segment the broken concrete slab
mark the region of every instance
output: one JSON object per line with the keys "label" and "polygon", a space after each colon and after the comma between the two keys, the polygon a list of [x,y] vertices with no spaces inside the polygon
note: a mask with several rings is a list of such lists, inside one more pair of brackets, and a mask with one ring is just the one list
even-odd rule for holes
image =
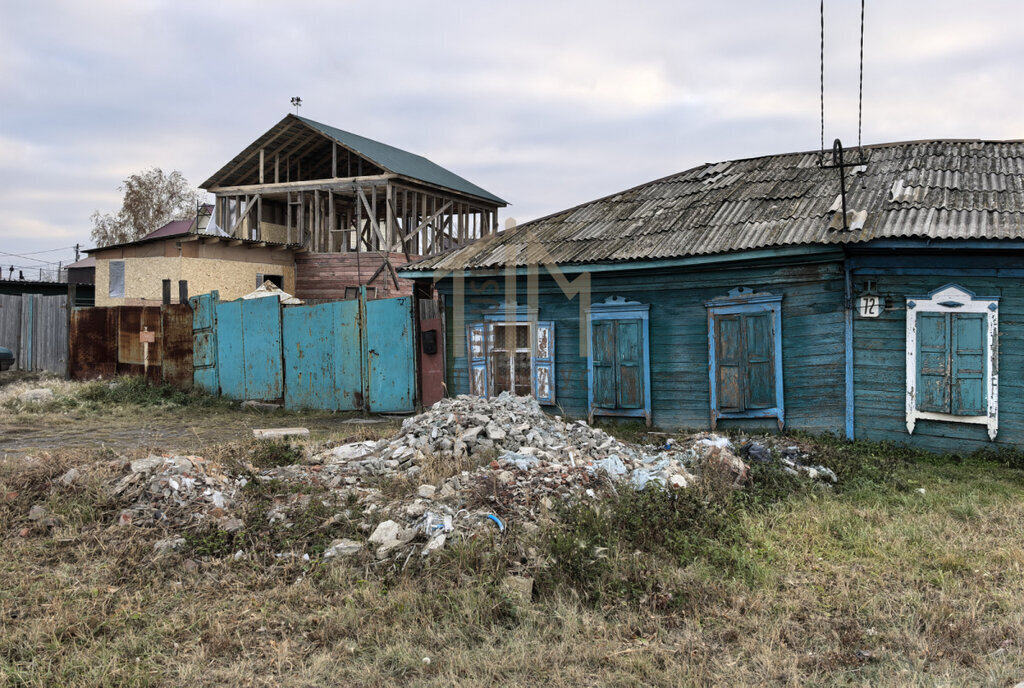
{"label": "broken concrete slab", "polygon": [[52,390],[47,388],[37,388],[28,390],[19,394],[18,401],[25,404],[38,403],[44,403],[54,400],[54,394]]}
{"label": "broken concrete slab", "polygon": [[341,538],[333,541],[323,554],[323,559],[339,558],[353,556],[363,551],[364,547],[363,543],[345,538]]}
{"label": "broken concrete slab", "polygon": [[257,439],[270,440],[291,437],[304,437],[308,438],[310,433],[308,428],[302,427],[286,427],[282,428],[275,428],[253,429],[253,436]]}

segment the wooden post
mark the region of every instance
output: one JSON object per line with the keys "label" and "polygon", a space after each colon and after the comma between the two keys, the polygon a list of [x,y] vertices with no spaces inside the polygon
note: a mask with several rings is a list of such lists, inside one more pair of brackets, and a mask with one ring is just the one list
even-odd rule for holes
{"label": "wooden post", "polygon": [[333,192],[334,191],[328,190],[328,225],[329,227],[327,235],[327,252],[333,252],[333,238],[336,230],[335,219],[335,206]]}
{"label": "wooden post", "polygon": [[264,183],[265,161],[264,149],[262,147],[259,152],[259,183],[262,184]]}
{"label": "wooden post", "polygon": [[[420,243],[418,253],[421,255],[425,255],[428,244],[428,225],[424,224],[421,230]],[[421,194],[421,217],[420,222],[423,223],[428,216],[427,211],[428,194]]]}
{"label": "wooden post", "polygon": [[280,157],[279,153],[275,153],[275,169],[274,180],[275,184],[280,183]]}
{"label": "wooden post", "polygon": [[355,199],[356,211],[356,251],[361,252],[363,238],[362,233],[362,204],[357,194]]}
{"label": "wooden post", "polygon": [[394,197],[393,186],[389,181],[385,187],[386,197],[386,205],[385,212],[386,220],[384,236],[386,245],[383,249],[387,252],[393,250],[395,234],[396,236],[395,226]]}
{"label": "wooden post", "polygon": [[332,141],[332,166],[331,170],[332,178],[337,178],[337,143]]}
{"label": "wooden post", "polygon": [[[373,220],[373,222],[377,222],[378,218],[377,205],[377,188],[375,184],[372,188],[371,213]],[[374,239],[377,245],[375,249],[380,250],[379,242],[379,238]]]}
{"label": "wooden post", "polygon": [[300,244],[304,243],[305,237],[305,221],[304,217],[305,213],[305,198],[304,193],[300,191],[299,194],[299,204],[297,210],[297,240]]}
{"label": "wooden post", "polygon": [[287,193],[286,216],[286,221],[287,243],[292,244],[292,195],[290,191]]}
{"label": "wooden post", "polygon": [[262,224],[263,220],[262,211],[262,193],[256,196],[257,209],[256,218],[256,238],[262,240]]}

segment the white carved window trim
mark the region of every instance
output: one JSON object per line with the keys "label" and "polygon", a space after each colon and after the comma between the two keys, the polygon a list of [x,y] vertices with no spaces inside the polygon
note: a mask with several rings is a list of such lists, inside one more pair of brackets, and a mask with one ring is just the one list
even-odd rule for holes
{"label": "white carved window trim", "polygon": [[[917,420],[932,420],[986,425],[990,440],[995,440],[998,430],[998,297],[978,297],[968,290],[953,284],[948,284],[922,297],[907,297],[906,336],[906,425],[909,433],[913,434]],[[988,370],[986,386],[986,415],[967,416],[918,410],[917,405],[917,314],[922,312],[937,313],[973,313],[986,315],[986,353]]]}

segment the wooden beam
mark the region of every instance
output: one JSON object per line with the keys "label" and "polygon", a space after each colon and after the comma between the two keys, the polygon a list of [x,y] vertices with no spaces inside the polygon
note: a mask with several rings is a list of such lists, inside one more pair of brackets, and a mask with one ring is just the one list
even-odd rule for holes
{"label": "wooden beam", "polygon": [[[261,150],[273,142],[290,128],[286,126],[265,141],[260,149],[255,149],[243,157],[239,156],[241,159],[231,167],[225,170],[221,176],[226,176],[233,173],[243,165],[247,163]],[[293,134],[292,140],[295,138]],[[228,165],[232,165],[229,161]],[[216,187],[211,187],[211,189]]]}
{"label": "wooden beam", "polygon": [[383,244],[384,240],[375,217],[375,210],[368,201],[361,187],[358,191],[358,197],[369,216],[369,225],[370,227],[376,235],[379,241]]}
{"label": "wooden beam", "polygon": [[252,205],[248,203],[246,205],[245,211],[240,213],[240,215],[229,233],[229,236],[235,237],[242,224],[246,219],[252,209]]}
{"label": "wooden beam", "polygon": [[393,179],[395,175],[388,173],[386,174],[363,177],[339,177],[316,180],[309,180],[285,182],[275,184],[247,185],[231,187],[216,187],[209,189],[211,193],[226,195],[252,193],[285,193],[289,191],[312,191],[316,189],[325,190],[333,186],[337,191],[339,186],[352,190],[361,186],[366,187]]}
{"label": "wooden beam", "polygon": [[[452,205],[452,201],[448,201],[441,208],[431,215],[418,226],[401,238],[403,243],[409,240],[409,238],[420,232],[421,230],[434,223],[438,217],[444,213]],[[425,205],[425,198],[424,200],[424,207]]]}

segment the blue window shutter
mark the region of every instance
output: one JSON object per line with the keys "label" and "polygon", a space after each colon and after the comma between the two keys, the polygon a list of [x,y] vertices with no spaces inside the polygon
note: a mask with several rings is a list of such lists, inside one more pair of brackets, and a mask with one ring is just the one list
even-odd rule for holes
{"label": "blue window shutter", "polygon": [[472,323],[467,326],[467,356],[469,379],[469,389],[471,394],[482,396],[488,396],[486,353],[486,332],[484,323]]}
{"label": "blue window shutter", "polygon": [[716,314],[714,318],[716,333],[717,392],[718,410],[722,412],[739,412],[744,410],[744,402],[743,365],[744,361],[742,316],[730,314]]}
{"label": "blue window shutter", "polygon": [[594,320],[592,324],[593,340],[592,345],[593,395],[594,405],[599,408],[610,409],[616,406],[616,363],[615,320]]}
{"label": "blue window shutter", "polygon": [[952,365],[950,399],[952,413],[958,415],[983,415],[987,412],[985,351],[986,345],[986,315],[978,313],[952,314],[951,326],[952,340],[951,361]]}
{"label": "blue window shutter", "polygon": [[553,321],[538,321],[535,326],[535,335],[533,365],[533,387],[534,397],[540,404],[555,404],[555,329]]}
{"label": "blue window shutter", "polygon": [[769,312],[744,315],[744,330],[746,362],[746,383],[747,393],[745,403],[747,409],[760,409],[773,408],[776,404],[772,328],[773,330],[773,314]]}
{"label": "blue window shutter", "polygon": [[615,335],[617,374],[618,407],[625,409],[644,408],[644,388],[642,330],[642,320],[614,320],[616,328]]}
{"label": "blue window shutter", "polygon": [[950,413],[950,388],[949,379],[950,369],[949,314],[922,312],[917,314],[917,340],[918,344],[917,363],[918,369],[917,392],[918,408],[922,411]]}

